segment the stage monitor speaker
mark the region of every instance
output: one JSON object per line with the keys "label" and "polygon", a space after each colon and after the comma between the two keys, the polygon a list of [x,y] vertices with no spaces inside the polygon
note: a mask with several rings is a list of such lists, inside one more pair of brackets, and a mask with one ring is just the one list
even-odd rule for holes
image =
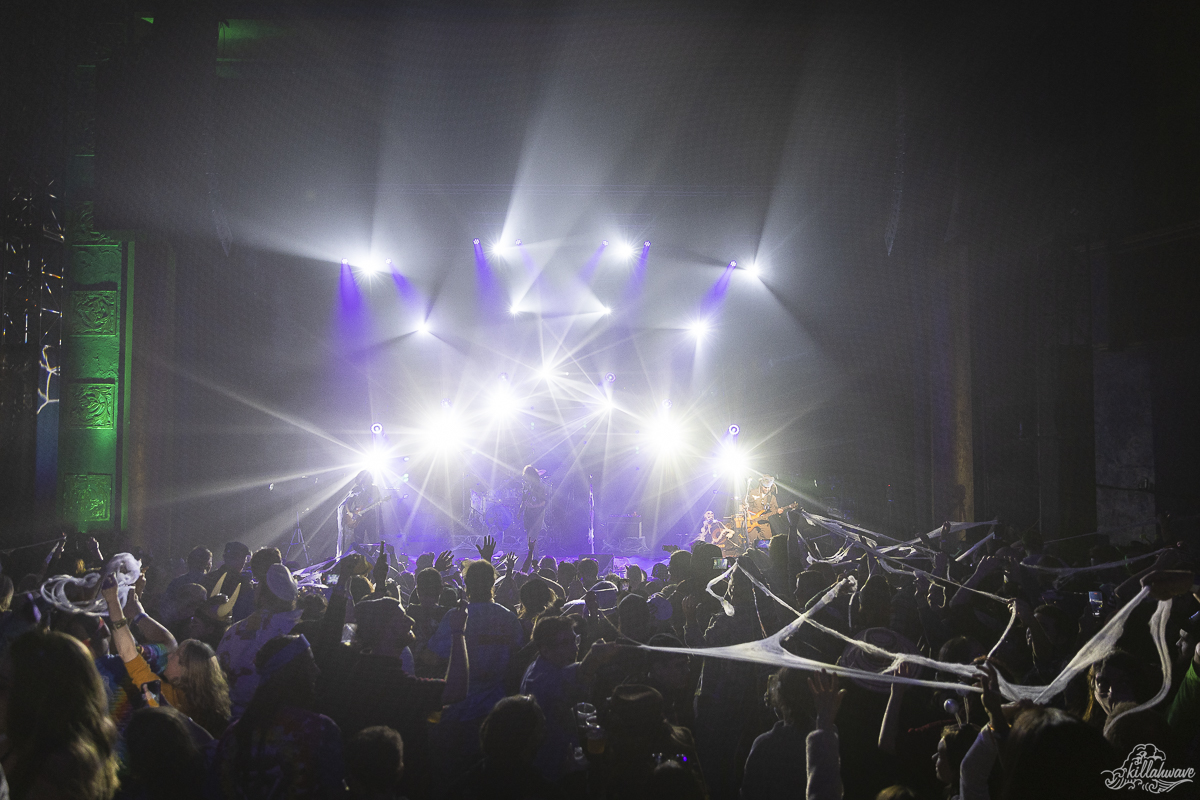
{"label": "stage monitor speaker", "polygon": [[579,556],[579,560],[586,559],[591,559],[597,562],[598,566],[598,574],[602,577],[611,570],[614,556],[610,553],[597,553],[595,554],[584,554]]}

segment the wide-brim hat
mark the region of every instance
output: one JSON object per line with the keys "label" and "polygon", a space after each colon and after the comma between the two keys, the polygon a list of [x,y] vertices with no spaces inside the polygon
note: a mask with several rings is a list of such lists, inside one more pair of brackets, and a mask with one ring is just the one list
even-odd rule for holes
{"label": "wide-brim hat", "polygon": [[610,611],[616,608],[618,600],[619,591],[616,585],[609,581],[599,581],[591,587],[590,591],[595,594],[601,611]]}

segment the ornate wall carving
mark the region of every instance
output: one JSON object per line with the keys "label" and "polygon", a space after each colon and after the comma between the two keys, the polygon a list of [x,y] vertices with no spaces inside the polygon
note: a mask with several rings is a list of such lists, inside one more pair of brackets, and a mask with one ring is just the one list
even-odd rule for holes
{"label": "ornate wall carving", "polygon": [[61,401],[61,418],[63,426],[69,428],[114,429],[116,417],[116,384],[80,383],[71,383],[66,385],[66,390]]}
{"label": "ornate wall carving", "polygon": [[112,498],[113,476],[106,474],[66,474],[64,478],[62,505],[63,514],[66,519],[77,521],[106,521],[110,519]]}
{"label": "ornate wall carving", "polygon": [[66,318],[66,333],[70,335],[89,336],[116,335],[118,331],[118,293],[114,291],[75,291],[71,293]]}

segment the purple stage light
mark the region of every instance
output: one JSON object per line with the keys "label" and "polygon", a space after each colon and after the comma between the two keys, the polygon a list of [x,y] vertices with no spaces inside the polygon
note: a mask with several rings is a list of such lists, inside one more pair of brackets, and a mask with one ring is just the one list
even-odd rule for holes
{"label": "purple stage light", "polygon": [[651,244],[650,240],[645,240],[644,243],[644,247],[648,247],[647,248],[651,246]]}
{"label": "purple stage light", "polygon": [[612,372],[608,372],[605,376],[605,380],[610,383],[616,382],[616,375]]}
{"label": "purple stage light", "polygon": [[732,259],[729,263],[729,267],[735,268],[738,266],[736,261]]}
{"label": "purple stage light", "polygon": [[348,265],[349,263],[348,259],[344,258],[339,262],[343,265]]}
{"label": "purple stage light", "polygon": [[731,424],[728,429],[729,435],[734,436],[738,436],[740,432],[740,427],[736,424]]}
{"label": "purple stage light", "polygon": [[473,240],[473,244],[475,245],[479,245],[480,243],[480,239],[478,238],[474,238]]}
{"label": "purple stage light", "polygon": [[662,405],[663,409],[670,409],[672,406],[672,402],[669,398],[663,400]]}
{"label": "purple stage light", "polygon": [[371,426],[371,430],[372,434],[377,435],[381,435],[383,432],[383,427],[380,423],[376,423]]}
{"label": "purple stage light", "polygon": [[451,402],[447,397],[441,401],[441,407],[444,409],[449,409],[451,406]]}
{"label": "purple stage light", "polygon": [[603,245],[601,246],[608,246],[609,242],[608,240],[603,240],[601,244]]}
{"label": "purple stage light", "polygon": [[517,246],[521,246],[522,245],[522,241],[521,239],[517,239],[515,242],[515,243]]}

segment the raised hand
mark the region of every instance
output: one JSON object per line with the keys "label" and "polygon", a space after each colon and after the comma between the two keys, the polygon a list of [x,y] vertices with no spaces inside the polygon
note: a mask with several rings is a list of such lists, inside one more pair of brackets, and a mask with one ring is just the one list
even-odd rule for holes
{"label": "raised hand", "polygon": [[504,558],[502,563],[505,568],[505,573],[506,577],[511,577],[515,574],[517,557],[516,552],[510,551]]}
{"label": "raised hand", "polygon": [[[1184,570],[1172,570],[1159,568],[1142,577],[1141,582],[1142,586],[1149,588],[1151,595],[1158,600],[1166,600],[1191,593],[1196,578],[1192,572]],[[1175,551],[1168,551],[1164,556]]]}
{"label": "raised hand", "polygon": [[836,675],[830,675],[822,669],[821,673],[808,678],[808,683],[813,699],[817,721],[817,728],[827,730],[835,724],[838,713],[846,691],[838,688],[838,679]]}
{"label": "raised hand", "polygon": [[451,550],[445,550],[437,556],[433,567],[440,572],[444,572],[450,569],[453,565],[453,555]]}
{"label": "raised hand", "polygon": [[998,677],[996,669],[989,659],[979,664],[980,674],[977,680],[977,684],[983,691],[983,704],[989,718],[989,722],[993,732],[1002,737],[1007,734],[1009,725],[1003,709],[1003,702],[998,690]]}
{"label": "raised hand", "polygon": [[109,574],[101,581],[101,594],[107,605],[109,614],[111,619],[115,615],[118,620],[122,615],[122,610],[119,598],[117,582],[115,576]]}
{"label": "raised hand", "polygon": [[482,544],[476,545],[476,549],[479,555],[482,560],[491,561],[494,555],[497,543],[493,536],[488,535],[484,537]]}

